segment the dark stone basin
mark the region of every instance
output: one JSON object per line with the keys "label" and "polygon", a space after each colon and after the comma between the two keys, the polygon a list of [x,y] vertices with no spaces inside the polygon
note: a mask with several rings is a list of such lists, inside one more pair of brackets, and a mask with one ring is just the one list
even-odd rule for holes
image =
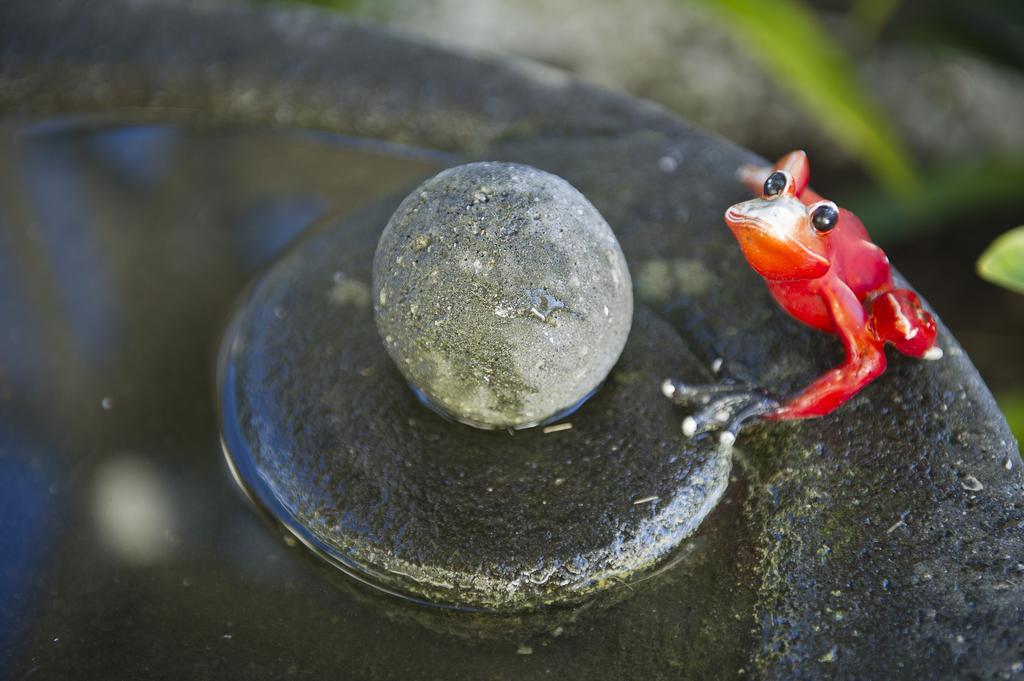
{"label": "dark stone basin", "polygon": [[681,374],[696,382],[709,377],[674,329],[645,308],[638,309],[623,355],[598,394],[559,424],[570,428],[489,432],[449,422],[426,408],[412,393],[387,354],[374,323],[370,294],[370,266],[380,231],[400,199],[398,195],[346,220],[326,222],[316,233],[286,253],[252,288],[225,338],[219,385],[226,453],[247,490],[301,540],[335,564],[387,590],[436,603],[459,607],[505,610],[579,602],[596,591],[626,584],[668,558],[694,531],[725,491],[731,471],[731,452],[712,438],[689,442],[680,436],[679,417],[659,389],[664,376]]}
{"label": "dark stone basin", "polygon": [[[751,155],[643,103],[591,89],[550,71],[521,64],[467,59],[308,11],[179,8],[165,3],[46,4],[24,1],[0,9],[0,111],[4,112],[0,178],[0,313],[0,492],[8,508],[0,518],[0,673],[15,678],[183,677],[278,678],[290,674],[360,678],[714,678],[744,674],[766,678],[921,678],[1008,677],[1024,659],[1024,548],[1021,457],[987,390],[953,338],[942,329],[943,362],[924,364],[893,356],[889,372],[829,420],[753,430],[738,442],[736,478],[678,563],[624,590],[628,595],[530,615],[499,617],[429,608],[379,594],[278,540],[233,490],[219,453],[211,380],[214,349],[232,302],[252,275],[323,210],[349,214],[441,167],[473,157],[522,162],[562,175],[587,195],[618,232],[642,303],[669,322],[703,364],[721,356],[738,376],[781,389],[799,386],[839,357],[835,341],[792,324],[772,303],[719,222],[723,208],[744,195],[731,173]],[[117,113],[116,121],[176,119],[178,127],[24,135],[26,121],[60,113]],[[445,154],[251,128],[269,125],[316,128],[450,152]]]}

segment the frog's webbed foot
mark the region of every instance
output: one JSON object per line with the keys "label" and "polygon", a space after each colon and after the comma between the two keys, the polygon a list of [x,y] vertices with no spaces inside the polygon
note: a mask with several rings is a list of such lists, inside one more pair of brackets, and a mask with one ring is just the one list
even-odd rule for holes
{"label": "frog's webbed foot", "polygon": [[693,385],[667,378],[662,385],[663,394],[677,405],[698,408],[695,412],[686,417],[682,423],[682,432],[688,437],[717,430],[720,443],[727,446],[733,444],[742,426],[748,421],[770,414],[779,408],[780,400],[769,392],[742,384],[728,383]]}

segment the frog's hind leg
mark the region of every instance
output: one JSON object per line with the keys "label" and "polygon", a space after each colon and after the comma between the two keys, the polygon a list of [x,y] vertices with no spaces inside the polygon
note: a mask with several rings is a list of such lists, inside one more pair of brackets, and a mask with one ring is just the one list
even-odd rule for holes
{"label": "frog's hind leg", "polygon": [[937,325],[931,314],[924,309],[917,295],[913,292],[906,289],[893,289],[875,297],[866,305],[872,331],[880,340],[890,343],[902,353],[915,358],[932,360],[942,358],[942,349],[936,345]]}

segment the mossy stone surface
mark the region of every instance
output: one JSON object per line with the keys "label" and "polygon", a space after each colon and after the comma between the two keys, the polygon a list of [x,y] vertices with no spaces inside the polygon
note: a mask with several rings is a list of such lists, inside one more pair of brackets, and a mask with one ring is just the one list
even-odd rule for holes
{"label": "mossy stone surface", "polygon": [[405,384],[374,328],[367,267],[379,231],[395,202],[387,201],[362,216],[329,225],[288,253],[258,281],[227,336],[221,385],[227,450],[247,487],[295,534],[336,564],[383,588],[432,603],[501,611],[580,602],[594,593],[630,582],[666,559],[694,532],[725,491],[731,470],[731,451],[712,440],[689,442],[680,435],[678,415],[658,389],[665,374],[681,371],[697,380],[705,371],[674,330],[645,308],[640,308],[621,359],[600,391],[560,424],[515,432],[487,431],[448,421],[423,406]]}
{"label": "mossy stone surface", "polygon": [[435,407],[456,420],[484,428],[521,428],[536,425],[574,408],[603,382],[625,346],[632,318],[633,294],[628,267],[611,228],[589,201],[565,180],[527,165],[480,161],[447,169],[420,185],[400,204],[383,231],[375,253],[372,290],[376,321],[383,343],[399,370]]}

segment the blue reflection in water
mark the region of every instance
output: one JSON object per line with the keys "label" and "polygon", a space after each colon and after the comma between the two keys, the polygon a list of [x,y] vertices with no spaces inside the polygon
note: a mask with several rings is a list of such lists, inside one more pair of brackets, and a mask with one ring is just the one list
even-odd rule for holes
{"label": "blue reflection in water", "polygon": [[246,266],[260,266],[265,264],[281,252],[288,243],[328,209],[328,202],[321,197],[307,197],[282,196],[259,199],[249,204],[241,218],[242,225],[246,238],[239,243],[243,261]]}
{"label": "blue reflection in water", "polygon": [[82,354],[82,361],[93,362],[99,358],[104,347],[117,335],[117,301],[112,287],[102,244],[98,238],[98,225],[91,224],[89,207],[82,186],[83,176],[76,166],[73,149],[66,144],[41,142],[31,145],[18,161],[35,221],[33,233],[43,242],[37,252],[41,259],[48,260],[48,276],[56,286],[62,318],[66,320],[75,349]]}
{"label": "blue reflection in water", "polygon": [[117,174],[119,180],[133,188],[140,189],[154,187],[165,175],[178,141],[178,132],[173,128],[165,126],[127,126],[100,130],[88,136],[88,144],[107,166]]}
{"label": "blue reflection in water", "polygon": [[0,651],[11,651],[14,634],[25,627],[18,625],[24,612],[31,609],[29,602],[35,594],[31,586],[45,550],[49,533],[45,531],[46,518],[55,514],[48,485],[53,472],[43,465],[49,457],[32,455],[31,446],[17,434],[0,430],[0,485],[4,492],[2,508],[0,512]]}
{"label": "blue reflection in water", "polygon": [[[26,267],[10,236],[13,232],[5,222],[4,215],[0,212],[0,318],[3,322],[4,333],[0,333],[0,390],[6,387],[12,392],[23,393],[42,375],[46,359],[46,345],[38,340],[44,337],[38,316],[34,314],[28,291],[33,282],[31,277],[25,276],[22,268]],[[0,459],[6,453],[0,449]]]}

